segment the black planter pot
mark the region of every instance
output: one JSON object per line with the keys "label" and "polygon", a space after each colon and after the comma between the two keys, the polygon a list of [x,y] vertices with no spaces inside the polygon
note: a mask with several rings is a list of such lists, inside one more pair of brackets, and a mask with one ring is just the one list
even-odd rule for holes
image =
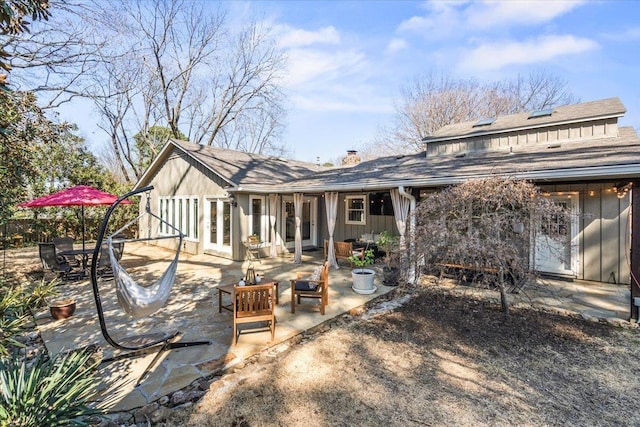
{"label": "black planter pot", "polygon": [[400,274],[400,269],[396,267],[383,267],[382,272],[383,270],[383,284],[387,286],[396,286],[399,284]]}

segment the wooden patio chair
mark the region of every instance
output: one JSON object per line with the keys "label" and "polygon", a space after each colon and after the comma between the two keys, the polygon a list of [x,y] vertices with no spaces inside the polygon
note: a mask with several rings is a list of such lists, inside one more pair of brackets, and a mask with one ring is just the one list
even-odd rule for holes
{"label": "wooden patio chair", "polygon": [[271,284],[244,286],[234,286],[233,311],[234,316],[233,325],[233,330],[235,342],[237,344],[240,332],[238,328],[239,324],[253,323],[258,322],[269,322],[271,334],[271,341],[274,341],[275,327],[275,313],[274,294],[275,284]]}
{"label": "wooden patio chair", "polygon": [[320,303],[319,306],[320,312],[323,316],[325,313],[325,307],[328,303],[329,271],[329,264],[326,260],[317,272],[298,272],[296,279],[291,279],[291,313],[295,314],[296,304],[302,305],[301,298],[305,298],[318,299]]}

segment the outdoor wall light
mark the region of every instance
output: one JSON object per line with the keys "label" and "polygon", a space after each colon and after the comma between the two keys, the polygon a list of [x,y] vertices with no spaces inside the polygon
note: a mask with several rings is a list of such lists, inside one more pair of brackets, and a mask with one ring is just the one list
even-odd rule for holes
{"label": "outdoor wall light", "polygon": [[632,186],[632,182],[627,182],[629,183],[617,183],[613,188],[613,190],[616,194],[619,199],[624,198],[631,188]]}
{"label": "outdoor wall light", "polygon": [[229,197],[229,201],[231,206],[233,207],[237,207],[237,202],[234,194],[230,194]]}

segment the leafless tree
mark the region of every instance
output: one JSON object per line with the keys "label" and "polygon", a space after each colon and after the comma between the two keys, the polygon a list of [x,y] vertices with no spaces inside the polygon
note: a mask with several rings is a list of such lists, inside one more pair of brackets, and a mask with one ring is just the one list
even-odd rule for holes
{"label": "leafless tree", "polygon": [[[401,89],[400,95],[395,104],[396,115],[393,122],[380,130],[379,135],[372,144],[376,147],[375,152],[387,154],[412,153],[424,150],[422,139],[444,126],[449,124],[532,110],[540,109],[577,102],[568,89],[567,82],[544,72],[537,72],[525,77],[518,75],[515,79],[489,83],[484,83],[474,79],[454,79],[445,75],[428,74],[417,78],[412,82]],[[368,150],[364,147],[363,154]]]}
{"label": "leafless tree", "polygon": [[15,34],[8,34],[0,38],[0,49],[8,53],[12,70],[11,83],[17,89],[37,92],[42,107],[46,109],[57,107],[83,93],[84,77],[92,74],[99,58],[97,54],[105,40],[82,20],[82,15],[86,10],[86,5],[72,1],[50,0],[49,5],[50,16],[48,20],[34,21],[29,26],[29,31]]}
{"label": "leafless tree", "polygon": [[544,238],[561,239],[566,238],[566,228],[552,226],[570,223],[571,219],[569,212],[549,198],[542,195],[537,187],[530,182],[495,176],[490,178],[469,181],[431,194],[419,202],[414,214],[416,219],[415,238],[418,259],[422,260],[425,270],[438,274],[445,269],[453,270],[457,278],[471,282],[481,282],[497,287],[501,295],[502,309],[508,311],[507,291],[511,288],[520,289],[536,277],[530,262],[532,244],[543,230]]}
{"label": "leafless tree", "polygon": [[282,107],[283,95],[278,85],[279,73],[283,66],[283,55],[276,47],[268,29],[252,21],[240,31],[233,32],[222,9],[213,10],[206,3],[160,0],[148,2],[131,2],[115,0],[106,7],[104,2],[96,2],[93,7],[101,9],[94,16],[94,25],[101,25],[113,42],[101,49],[102,61],[92,85],[88,86],[87,94],[93,100],[102,116],[101,127],[110,137],[110,144],[127,179],[136,179],[143,171],[143,164],[131,135],[138,133],[146,134],[152,126],[167,126],[176,138],[185,136],[192,142],[266,154],[278,154],[284,151],[279,138],[285,112]]}

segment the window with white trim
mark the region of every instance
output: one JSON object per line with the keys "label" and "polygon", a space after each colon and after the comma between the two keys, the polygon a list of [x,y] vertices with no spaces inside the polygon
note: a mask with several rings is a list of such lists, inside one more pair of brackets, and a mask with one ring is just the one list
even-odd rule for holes
{"label": "window with white trim", "polygon": [[[160,218],[178,229],[185,234],[185,238],[189,240],[198,240],[199,211],[198,196],[177,196],[175,197],[163,197],[159,198],[159,214]],[[160,235],[168,235],[173,234],[173,230],[166,224],[161,222],[159,229]]]}
{"label": "window with white trim", "polygon": [[366,200],[366,195],[360,195],[356,196],[345,196],[345,224],[358,225],[366,225],[366,211],[365,209],[367,205]]}

